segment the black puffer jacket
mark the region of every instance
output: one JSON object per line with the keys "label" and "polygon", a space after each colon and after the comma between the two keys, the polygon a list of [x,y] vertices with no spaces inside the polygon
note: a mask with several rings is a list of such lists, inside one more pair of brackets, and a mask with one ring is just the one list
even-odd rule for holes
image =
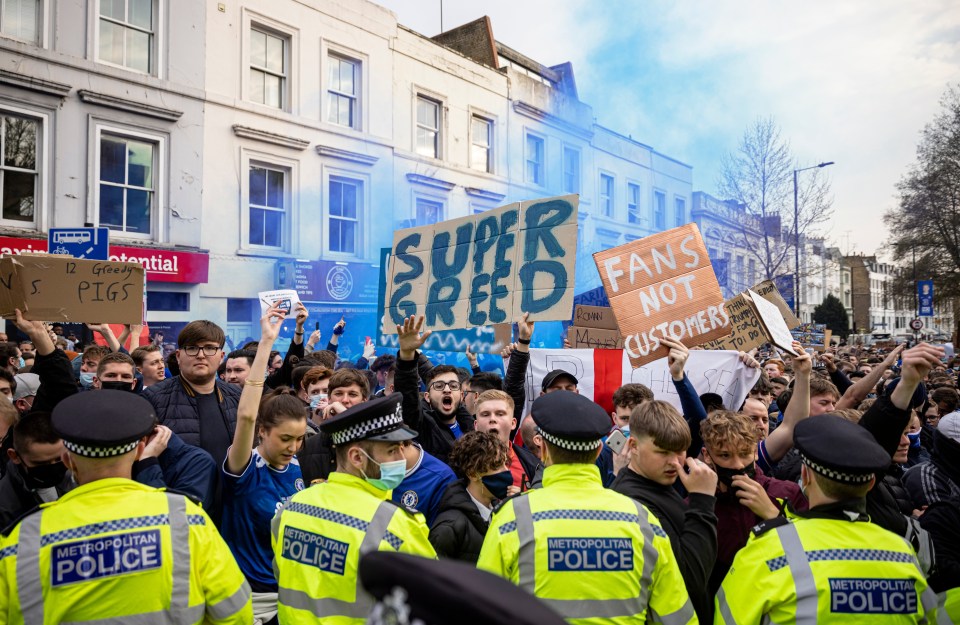
{"label": "black puffer jacket", "polygon": [[429,539],[439,557],[477,563],[489,523],[483,519],[466,489],[467,482],[464,478],[448,485],[442,497],[439,507],[439,511],[429,533]]}
{"label": "black puffer jacket", "polygon": [[307,438],[297,456],[303,479],[307,486],[316,480],[326,480],[331,472],[336,470],[336,458],[330,435],[322,431]]}
{"label": "black puffer jacket", "polygon": [[[141,393],[153,406],[160,424],[167,426],[181,437],[186,444],[200,447],[200,427],[199,414],[196,397],[197,393],[188,382],[179,376],[175,376],[147,388]],[[215,391],[221,415],[225,422],[231,441],[236,427],[237,409],[242,388],[216,379],[215,384]]]}

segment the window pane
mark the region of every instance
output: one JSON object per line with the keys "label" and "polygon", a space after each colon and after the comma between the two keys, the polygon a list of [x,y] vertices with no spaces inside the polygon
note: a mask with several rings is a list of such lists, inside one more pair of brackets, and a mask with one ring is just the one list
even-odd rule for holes
{"label": "window pane", "polygon": [[343,186],[341,215],[346,218],[357,219],[357,201],[358,189],[355,185],[345,184]]}
{"label": "window pane", "polygon": [[125,0],[100,0],[100,14],[104,16],[108,16],[120,21],[125,21]]}
{"label": "window pane", "polygon": [[250,215],[249,243],[253,245],[264,245],[264,211],[261,209],[250,208]]}
{"label": "window pane", "polygon": [[264,73],[255,69],[251,69],[250,76],[250,99],[255,102],[264,103]]}
{"label": "window pane", "polygon": [[350,94],[356,94],[354,82],[355,78],[354,74],[355,67],[353,63],[345,60],[340,59],[338,63],[340,73],[340,80],[339,91]]}
{"label": "window pane", "polygon": [[5,117],[3,121],[4,125],[4,152],[3,165],[27,169],[36,169],[36,143],[37,121],[14,117]]}
{"label": "window pane", "polygon": [[265,211],[264,218],[264,245],[278,247],[282,247],[282,233],[283,213],[275,211]]}
{"label": "window pane", "polygon": [[329,89],[340,91],[340,70],[339,68],[340,60],[335,57],[329,57],[329,66],[328,75]]}
{"label": "window pane", "polygon": [[101,139],[100,162],[100,180],[119,183],[125,183],[126,155],[126,146],[124,142],[103,137]]}
{"label": "window pane", "polygon": [[123,225],[123,188],[101,184],[100,187],[99,207],[100,225],[116,229],[122,229]]}
{"label": "window pane", "polygon": [[284,73],[284,40],[276,36],[266,35],[266,67],[271,71],[277,73]]}
{"label": "window pane", "polygon": [[127,189],[127,216],[126,231],[144,234],[150,234],[150,218],[152,193],[147,191],[132,189]]}
{"label": "window pane", "polygon": [[129,4],[129,13],[127,21],[129,23],[147,30],[152,30],[153,3],[152,0],[128,0]]}
{"label": "window pane", "polygon": [[332,216],[342,216],[343,190],[343,184],[339,182],[331,180],[330,184],[329,203],[329,211]]}
{"label": "window pane", "polygon": [[481,145],[488,145],[488,124],[485,120],[474,117],[472,123],[472,127],[473,143]]}
{"label": "window pane", "polygon": [[355,223],[349,221],[331,220],[331,250],[343,253],[354,254],[356,249],[355,242]]}
{"label": "window pane", "polygon": [[418,124],[434,129],[438,128],[437,119],[437,113],[438,105],[431,101],[422,98],[418,98],[417,115]]}
{"label": "window pane", "polygon": [[266,169],[258,167],[251,167],[249,175],[249,203],[262,206],[266,205]]}
{"label": "window pane", "polygon": [[263,103],[273,107],[280,108],[282,104],[282,81],[279,77],[268,74],[263,74],[264,84],[264,96]]}
{"label": "window pane", "polygon": [[38,14],[39,4],[38,0],[3,0],[3,7],[2,20],[0,24],[3,33],[13,37],[32,42],[39,42],[38,23]]}
{"label": "window pane", "polygon": [[284,173],[276,170],[267,170],[267,206],[278,208],[284,208]]}
{"label": "window pane", "polygon": [[251,30],[251,54],[250,63],[261,68],[266,66],[266,45],[267,34],[255,30]]}
{"label": "window pane", "polygon": [[132,186],[137,186],[153,188],[152,174],[153,156],[153,145],[140,142],[127,141],[128,161],[128,174],[127,183]]}
{"label": "window pane", "polygon": [[99,60],[111,63],[122,65],[123,61],[124,33],[125,29],[121,26],[112,23],[105,20],[100,20]]}
{"label": "window pane", "polygon": [[32,222],[34,217],[34,210],[36,175],[31,173],[11,171],[7,170],[0,174],[3,193],[2,204],[2,219]]}
{"label": "window pane", "polygon": [[486,148],[478,145],[473,145],[471,148],[471,154],[470,156],[472,168],[481,171],[488,171],[488,152]]}
{"label": "window pane", "polygon": [[126,32],[126,67],[146,73],[150,72],[151,44],[151,35],[143,32],[128,28],[124,29]]}
{"label": "window pane", "polygon": [[331,219],[329,226],[328,242],[331,252],[342,252],[341,233],[341,222],[337,219]]}

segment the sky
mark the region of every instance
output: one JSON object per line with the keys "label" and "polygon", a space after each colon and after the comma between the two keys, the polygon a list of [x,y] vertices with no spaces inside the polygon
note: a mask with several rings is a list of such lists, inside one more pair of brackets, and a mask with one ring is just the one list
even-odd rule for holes
{"label": "sky", "polygon": [[833,216],[819,232],[845,253],[879,253],[888,235],[882,216],[897,204],[896,185],[914,160],[921,129],[940,111],[939,102],[948,85],[960,83],[960,4],[953,0],[927,0],[910,3],[892,0],[778,2],[751,0],[484,0],[374,0],[395,12],[400,23],[428,37],[488,14],[497,40],[548,66],[572,61],[580,99],[593,106],[598,122],[693,166],[693,189],[715,194],[722,156],[735,149],[746,128],[758,118],[774,118],[801,168],[830,160],[836,164],[823,170],[833,185]]}

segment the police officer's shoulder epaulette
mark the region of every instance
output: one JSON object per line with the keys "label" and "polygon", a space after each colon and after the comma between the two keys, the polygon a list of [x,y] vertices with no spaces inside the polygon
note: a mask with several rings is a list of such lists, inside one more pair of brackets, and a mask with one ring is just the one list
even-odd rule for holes
{"label": "police officer's shoulder epaulette", "polygon": [[15,518],[0,531],[0,536],[7,538],[17,525],[26,518],[39,510],[41,506],[36,504],[35,506],[25,511]]}
{"label": "police officer's shoulder epaulette", "polygon": [[193,494],[188,492],[172,488],[165,487],[160,489],[164,492],[175,494],[182,495],[198,506],[203,507],[202,500],[197,497]]}
{"label": "police officer's shoulder epaulette", "polygon": [[752,533],[756,536],[760,536],[772,529],[785,525],[789,523],[789,519],[783,516],[777,516],[775,518],[763,521],[752,528]]}
{"label": "police officer's shoulder epaulette", "polygon": [[412,515],[421,514],[421,512],[415,508],[402,503],[403,502],[397,502],[390,499],[384,501],[402,510],[412,516]]}

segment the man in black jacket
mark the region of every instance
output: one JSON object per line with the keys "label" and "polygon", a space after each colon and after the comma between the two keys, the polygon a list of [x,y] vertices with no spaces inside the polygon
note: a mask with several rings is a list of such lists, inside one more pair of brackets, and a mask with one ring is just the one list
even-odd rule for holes
{"label": "man in black jacket", "polygon": [[462,395],[456,367],[442,365],[431,369],[426,380],[428,390],[423,395],[423,402],[419,390],[418,351],[430,335],[431,331],[421,332],[425,318],[412,316],[405,319],[403,326],[397,326],[399,347],[396,364],[397,368],[394,381],[395,390],[403,395],[402,408],[403,418],[407,425],[418,433],[416,440],[426,452],[446,462],[456,439],[474,429],[474,419],[461,404]]}
{"label": "man in black jacket", "polygon": [[[629,465],[619,472],[611,488],[644,504],[657,518],[668,535],[692,603],[701,623],[712,623],[713,600],[708,591],[708,582],[717,554],[717,518],[714,511],[717,476],[705,463],[685,456],[691,441],[690,429],[683,417],[669,402],[647,401],[636,406],[630,416],[630,433],[624,453],[629,457]],[[687,502],[683,500],[674,487],[678,477],[689,494]]]}

